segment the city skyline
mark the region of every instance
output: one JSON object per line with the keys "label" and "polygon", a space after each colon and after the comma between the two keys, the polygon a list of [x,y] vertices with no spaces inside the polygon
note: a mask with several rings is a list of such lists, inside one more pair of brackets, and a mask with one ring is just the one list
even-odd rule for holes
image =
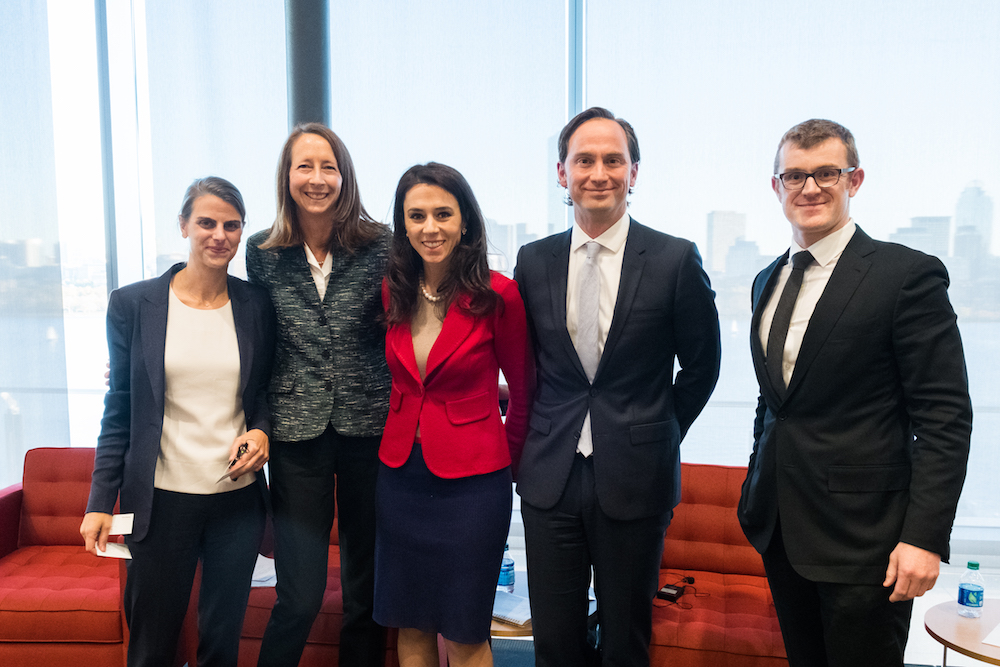
{"label": "city skyline", "polygon": [[[1000,281],[1000,263],[990,247],[995,224],[993,200],[980,180],[969,183],[958,195],[953,216],[914,216],[908,224],[890,231],[884,238],[938,257],[947,265],[958,302],[969,296],[977,302],[976,317],[1000,318],[1000,286],[984,291],[978,289],[964,290],[966,284]],[[705,268],[714,281],[722,281],[716,288],[721,292],[741,284],[740,279],[750,279],[779,253],[762,252],[759,241],[748,237],[747,215],[743,212],[712,210],[706,214],[706,240],[699,246]],[[63,284],[83,287],[104,285],[104,264],[61,264],[59,243],[46,244],[39,238],[0,241],[0,267],[27,269],[61,266]],[[509,274],[513,272],[517,251],[523,245],[541,237],[526,223],[505,224],[493,218],[486,218],[492,268]],[[63,304],[66,309],[91,311],[104,306],[103,299],[91,289],[79,289],[63,296],[71,301]],[[159,273],[174,263],[185,259],[185,255],[175,251],[156,255],[155,267]],[[0,295],[12,288],[11,275],[0,273]],[[545,230],[552,234],[556,225],[550,219]],[[74,296],[87,302],[73,303]],[[550,209],[550,216],[558,213]],[[242,269],[242,261],[235,268]]]}

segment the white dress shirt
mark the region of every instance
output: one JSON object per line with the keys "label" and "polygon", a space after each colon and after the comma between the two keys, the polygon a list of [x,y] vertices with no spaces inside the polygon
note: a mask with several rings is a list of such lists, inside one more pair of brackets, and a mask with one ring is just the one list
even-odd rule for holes
{"label": "white dress shirt", "polygon": [[[785,383],[789,384],[805,332],[815,308],[843,252],[856,230],[856,225],[852,218],[844,227],[819,240],[808,248],[802,248],[793,240],[789,250],[789,258],[804,250],[808,250],[815,260],[804,269],[802,286],[795,302],[783,353],[782,372]],[[781,294],[792,270],[791,261],[787,261],[781,269],[776,283],[761,318],[759,331],[762,347],[766,350],[772,321]]]}
{"label": "white dress shirt", "polygon": [[[597,258],[597,264],[600,277],[600,286],[598,328],[599,356],[603,352],[615,310],[626,242],[630,225],[630,218],[628,212],[597,238],[591,239],[575,222],[572,229],[567,284],[567,329],[575,345],[577,336],[579,276],[587,255],[585,244],[594,240],[602,246]],[[583,424],[577,451],[588,456],[594,451],[589,410]]]}
{"label": "white dress shirt", "polygon": [[328,251],[322,265],[320,265],[307,243],[303,243],[311,274],[318,291],[321,303],[324,300],[329,276],[332,270],[332,253]]}

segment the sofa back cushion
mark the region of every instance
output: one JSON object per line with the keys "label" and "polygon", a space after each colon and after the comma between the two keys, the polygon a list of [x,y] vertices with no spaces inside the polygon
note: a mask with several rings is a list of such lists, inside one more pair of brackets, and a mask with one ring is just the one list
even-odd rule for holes
{"label": "sofa back cushion", "polygon": [[95,448],[43,448],[30,449],[25,456],[23,478],[23,495],[18,546],[22,548],[30,546],[84,545],[79,530],[87,505],[95,454]]}
{"label": "sofa back cushion", "polygon": [[738,467],[682,463],[682,497],[666,533],[664,550],[661,561],[661,569],[697,570],[730,574],[765,575],[761,558],[745,537],[737,517],[737,508],[747,467]]}

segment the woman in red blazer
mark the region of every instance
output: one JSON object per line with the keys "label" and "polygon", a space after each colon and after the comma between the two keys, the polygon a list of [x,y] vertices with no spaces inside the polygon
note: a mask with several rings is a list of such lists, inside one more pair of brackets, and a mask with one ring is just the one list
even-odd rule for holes
{"label": "woman in red blazer", "polygon": [[[512,482],[525,438],[534,385],[534,365],[528,337],[524,307],[515,282],[488,269],[484,218],[468,183],[456,170],[439,163],[414,166],[402,176],[395,195],[393,241],[383,295],[387,323],[386,356],[392,376],[390,411],[381,442],[377,505],[375,621],[399,629],[398,652],[401,665],[438,665],[436,634],[443,636],[451,666],[493,664],[488,641],[497,576],[510,521]],[[498,371],[502,369],[511,393],[505,425],[499,413]]]}

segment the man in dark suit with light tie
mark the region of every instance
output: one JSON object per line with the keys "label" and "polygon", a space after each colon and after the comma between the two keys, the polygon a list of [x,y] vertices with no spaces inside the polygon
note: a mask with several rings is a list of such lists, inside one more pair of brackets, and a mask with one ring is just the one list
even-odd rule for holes
{"label": "man in dark suit with light tie", "polygon": [[[706,403],[718,379],[721,351],[718,316],[709,282],[694,244],[642,226],[627,214],[627,197],[637,178],[640,148],[631,125],[596,106],[574,117],[560,133],[557,172],[560,185],[567,188],[575,219],[573,228],[521,248],[515,273],[525,304],[537,361],[537,391],[517,479],[525,532],[536,666],[648,665],[652,601],[656,591],[663,535],[680,496],[679,444]],[[593,567],[602,642],[599,658],[587,646],[588,589]]]}
{"label": "man in dark suit with light tie", "polygon": [[939,259],[899,245],[871,240],[850,218],[849,205],[864,180],[853,136],[845,127],[827,120],[809,120],[790,129],[779,143],[772,186],[792,227],[792,248],[758,275],[753,285],[752,356],[760,388],[754,431],[754,445],[738,514],[749,541],[762,554],[791,666],[902,666],[913,600],[934,586],[941,561],[948,561],[950,533],[965,475],[973,420],[964,357],[955,314],[947,298],[948,274]]}

